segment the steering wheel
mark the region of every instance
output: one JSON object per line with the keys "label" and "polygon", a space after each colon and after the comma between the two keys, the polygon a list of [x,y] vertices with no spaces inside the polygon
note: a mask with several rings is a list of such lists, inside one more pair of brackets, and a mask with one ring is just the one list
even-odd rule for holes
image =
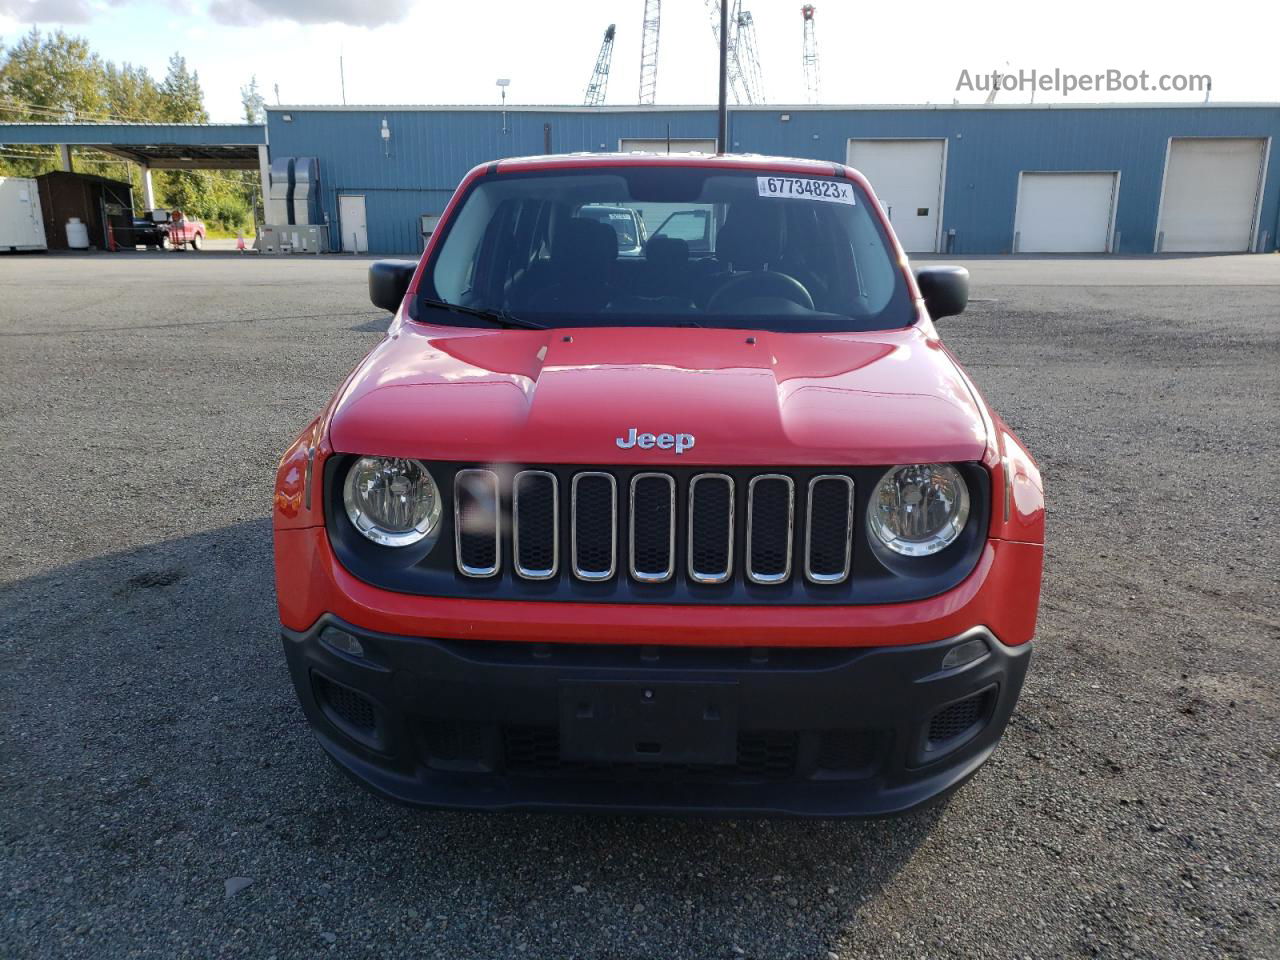
{"label": "steering wheel", "polygon": [[757,271],[732,277],[718,287],[707,303],[706,312],[728,312],[746,300],[759,297],[777,297],[789,300],[809,310],[815,310],[814,300],[805,286],[789,275],[773,271]]}

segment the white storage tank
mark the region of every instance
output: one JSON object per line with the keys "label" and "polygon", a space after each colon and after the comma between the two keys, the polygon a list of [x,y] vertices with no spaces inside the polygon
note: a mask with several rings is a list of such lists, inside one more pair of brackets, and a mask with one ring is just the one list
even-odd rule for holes
{"label": "white storage tank", "polygon": [[66,225],[66,232],[68,247],[72,249],[89,249],[89,236],[87,226],[78,218],[73,217],[69,219]]}
{"label": "white storage tank", "polygon": [[37,182],[30,178],[0,177],[0,251],[48,250]]}

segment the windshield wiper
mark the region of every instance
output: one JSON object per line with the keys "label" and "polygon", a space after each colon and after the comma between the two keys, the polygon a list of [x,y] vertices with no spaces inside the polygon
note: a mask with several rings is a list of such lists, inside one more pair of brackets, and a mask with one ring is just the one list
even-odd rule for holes
{"label": "windshield wiper", "polygon": [[467,306],[430,298],[420,298],[419,302],[422,306],[437,309],[486,320],[505,327],[541,330],[548,329],[545,325],[517,317],[504,310],[496,310]]}

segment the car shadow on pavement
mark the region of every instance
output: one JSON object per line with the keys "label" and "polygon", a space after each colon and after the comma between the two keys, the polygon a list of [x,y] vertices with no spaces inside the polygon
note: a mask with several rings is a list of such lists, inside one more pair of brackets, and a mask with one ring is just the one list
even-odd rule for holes
{"label": "car shadow on pavement", "polygon": [[[367,794],[333,767],[310,735],[290,685],[276,631],[269,522],[257,519],[106,556],[96,556],[0,586],[0,698],[7,706],[0,714],[0,825],[13,884],[7,908],[19,932],[63,955],[179,955],[189,942],[243,944],[246,955],[309,956],[340,940],[433,956],[732,957],[823,957],[911,859],[942,818],[942,805],[895,820],[869,822],[430,812],[397,807]],[[252,881],[233,894],[223,886],[233,877]]]}

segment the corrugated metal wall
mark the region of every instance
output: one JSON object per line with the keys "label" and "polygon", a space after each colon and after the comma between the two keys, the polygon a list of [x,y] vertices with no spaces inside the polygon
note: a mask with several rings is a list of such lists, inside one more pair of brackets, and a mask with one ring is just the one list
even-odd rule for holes
{"label": "corrugated metal wall", "polygon": [[[732,111],[729,135],[733,151],[844,161],[849,138],[930,137],[948,140],[943,232],[955,230],[953,253],[1004,253],[1011,249],[1019,170],[1119,170],[1121,181],[1116,221],[1121,253],[1152,253],[1167,145],[1170,137],[1197,136],[1267,137],[1280,142],[1280,108],[1273,106],[1214,106],[1192,107],[815,109],[779,107]],[[474,165],[498,158],[544,153],[548,136],[552,153],[616,150],[621,138],[715,138],[716,118],[711,109],[549,110],[522,108],[505,113],[491,109],[271,108],[267,114],[271,156],[319,156],[325,208],[332,224],[337,222],[337,194],[365,194],[370,249],[374,252],[420,251],[419,215],[440,213],[461,177]],[[1260,232],[1269,234],[1268,249],[1275,249],[1280,211],[1280,159],[1272,158],[1265,185]],[[384,118],[392,134],[387,141],[380,134]]]}

